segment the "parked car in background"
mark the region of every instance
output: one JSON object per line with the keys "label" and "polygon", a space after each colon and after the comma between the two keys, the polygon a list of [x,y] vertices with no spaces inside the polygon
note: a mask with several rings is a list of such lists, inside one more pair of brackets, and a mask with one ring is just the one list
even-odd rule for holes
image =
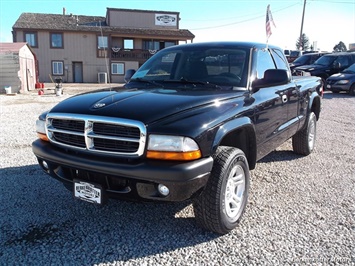
{"label": "parked car in background", "polygon": [[314,62],[314,64],[301,66],[294,68],[294,74],[298,76],[304,75],[304,72],[308,72],[309,75],[313,76],[317,76],[322,78],[323,84],[326,84],[326,79],[332,75],[340,72],[347,68],[351,65],[355,63],[355,52],[342,52],[340,53],[335,53],[324,55]]}
{"label": "parked car in background", "polygon": [[326,84],[327,89],[333,92],[347,91],[350,95],[355,95],[355,63],[349,67],[344,70],[340,73],[335,74],[329,77],[326,81],[327,85]]}
{"label": "parked car in background", "polygon": [[298,58],[303,55],[303,52],[298,50],[291,50],[290,54],[287,58],[288,62],[291,63]]}
{"label": "parked car in background", "polygon": [[304,65],[310,65],[312,64],[322,56],[326,54],[329,54],[329,52],[314,52],[312,53],[308,53],[304,54],[296,59],[296,60],[289,64],[291,70],[293,73],[293,69],[296,67]]}

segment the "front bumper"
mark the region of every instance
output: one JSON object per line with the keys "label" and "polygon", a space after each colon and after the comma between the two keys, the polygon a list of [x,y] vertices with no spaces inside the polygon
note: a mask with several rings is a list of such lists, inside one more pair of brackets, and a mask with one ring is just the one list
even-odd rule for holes
{"label": "front bumper", "polygon": [[333,92],[348,91],[349,91],[350,87],[350,85],[349,84],[341,85],[337,84],[333,84],[327,83],[326,89]]}
{"label": "front bumper", "polygon": [[[213,159],[210,157],[188,162],[176,162],[152,160],[138,161],[123,161],[116,158],[112,158],[73,153],[54,146],[47,142],[37,140],[32,143],[32,149],[40,165],[44,171],[56,179],[62,182],[68,189],[72,190],[74,179],[101,185],[105,193],[108,198],[139,200],[178,201],[182,201],[191,198],[205,186],[209,178],[213,163]],[[164,196],[159,193],[157,189],[159,184],[163,184],[169,188],[170,192],[168,196]],[[45,160],[47,167],[42,164]]]}

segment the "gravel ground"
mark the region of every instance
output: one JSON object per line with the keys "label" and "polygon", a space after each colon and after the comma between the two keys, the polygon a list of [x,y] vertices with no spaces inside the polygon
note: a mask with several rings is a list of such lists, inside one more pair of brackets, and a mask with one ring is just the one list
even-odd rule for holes
{"label": "gravel ground", "polygon": [[58,182],[41,171],[31,150],[31,142],[36,139],[35,120],[41,112],[50,108],[60,101],[82,90],[64,85],[64,96],[55,96],[53,91],[48,91],[43,95],[32,94],[11,96],[0,95],[1,112],[0,133],[0,215],[0,265],[243,265],[355,265],[355,98],[344,94],[325,93],[322,112],[318,127],[316,149],[309,157],[301,157],[292,153],[291,141],[287,142],[262,160],[252,172],[250,199],[246,212],[238,228],[227,235],[221,236],[201,230],[195,223],[191,203],[166,204],[138,203],[111,201],[107,205],[100,207],[73,199],[72,195]]}

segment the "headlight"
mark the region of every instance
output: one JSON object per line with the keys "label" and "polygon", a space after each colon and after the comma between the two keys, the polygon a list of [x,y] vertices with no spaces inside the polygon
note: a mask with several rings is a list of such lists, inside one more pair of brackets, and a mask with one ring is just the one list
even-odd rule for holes
{"label": "headlight", "polygon": [[201,153],[197,144],[194,140],[188,137],[179,136],[159,135],[153,134],[149,136],[147,158],[155,159],[170,160],[192,160],[196,159],[201,158]]}
{"label": "headlight", "polygon": [[344,85],[349,83],[349,80],[340,80],[336,82],[338,85]]}
{"label": "headlight", "polygon": [[45,127],[46,121],[46,116],[48,112],[45,112],[41,114],[36,121],[36,128],[37,136],[41,139],[46,141],[50,141],[49,140],[46,135],[46,131]]}

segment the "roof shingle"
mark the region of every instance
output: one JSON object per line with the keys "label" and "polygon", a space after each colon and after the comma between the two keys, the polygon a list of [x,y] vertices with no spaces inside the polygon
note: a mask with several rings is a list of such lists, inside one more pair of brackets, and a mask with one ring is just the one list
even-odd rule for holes
{"label": "roof shingle", "polygon": [[195,37],[189,30],[183,29],[158,29],[136,28],[113,27],[107,26],[105,17],[99,16],[68,15],[52,14],[30,13],[22,13],[13,26],[13,30],[48,30],[69,31],[92,32],[99,32],[112,33],[126,35],[151,36],[159,35],[160,36],[173,37],[191,39]]}

